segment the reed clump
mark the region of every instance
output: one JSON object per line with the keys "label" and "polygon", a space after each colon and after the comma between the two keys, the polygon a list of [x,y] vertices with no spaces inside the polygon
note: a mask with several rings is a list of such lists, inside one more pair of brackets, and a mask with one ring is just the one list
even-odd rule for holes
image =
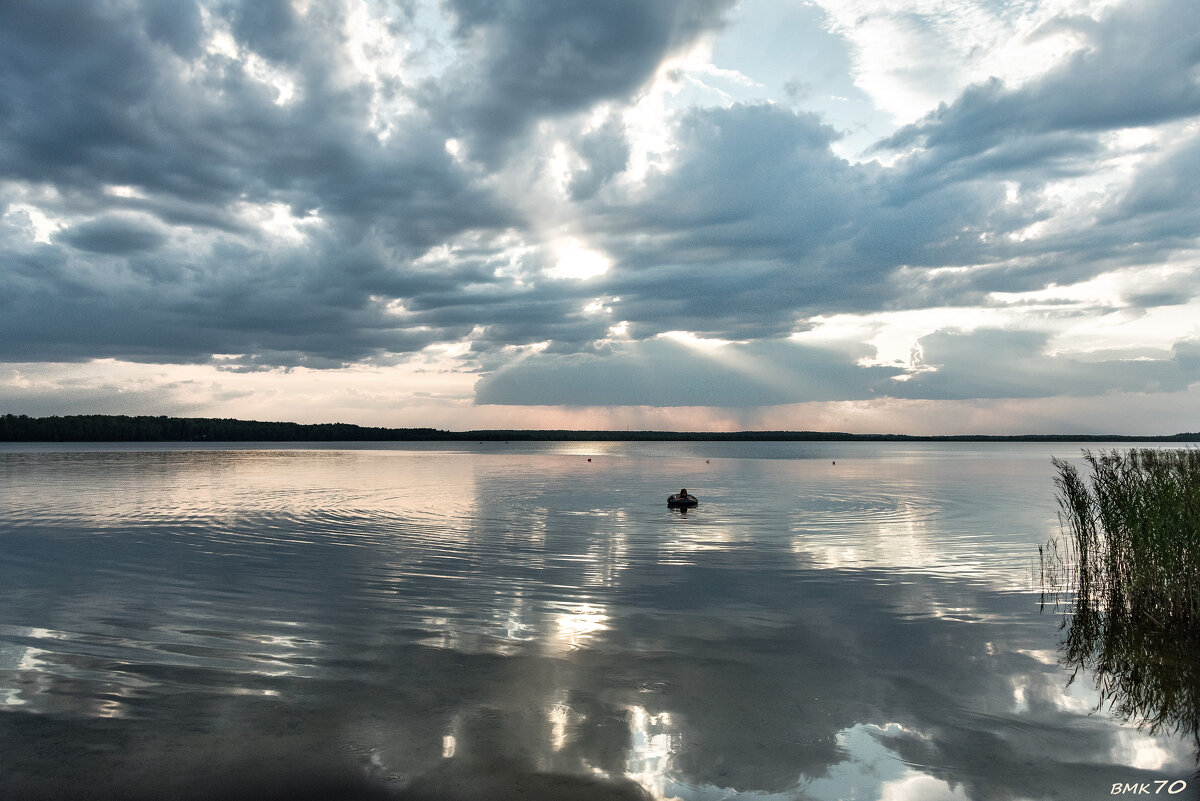
{"label": "reed clump", "polygon": [[1073,669],[1072,683],[1082,670],[1092,675],[1103,706],[1153,732],[1177,731],[1192,739],[1200,763],[1200,646],[1200,450],[1139,450],[1083,453],[1092,474],[1087,482],[1072,463],[1054,459],[1062,530],[1059,538],[1040,548],[1043,596],[1070,601],[1064,623],[1068,633],[1060,644],[1062,665]]}
{"label": "reed clump", "polygon": [[1086,483],[1073,463],[1053,458],[1058,474],[1055,481],[1065,531],[1063,544],[1054,543],[1059,571],[1066,572],[1077,606],[1138,622],[1141,626],[1166,630],[1195,629],[1200,627],[1200,449],[1134,449],[1124,452],[1084,452],[1083,459],[1091,467],[1091,479]]}

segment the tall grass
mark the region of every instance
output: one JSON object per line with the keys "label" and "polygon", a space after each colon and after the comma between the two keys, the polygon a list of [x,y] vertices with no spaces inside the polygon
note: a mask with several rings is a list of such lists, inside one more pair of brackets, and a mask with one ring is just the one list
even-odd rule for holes
{"label": "tall grass", "polygon": [[1084,460],[1091,468],[1091,481],[1086,483],[1073,463],[1055,458],[1053,463],[1059,473],[1055,479],[1062,520],[1069,531],[1064,548],[1066,567],[1073,572],[1076,601],[1107,613],[1127,615],[1148,627],[1169,628],[1200,626],[1200,449],[1135,449],[1125,452],[1084,452]]}
{"label": "tall grass", "polygon": [[1063,664],[1075,669],[1072,682],[1082,668],[1092,672],[1103,706],[1154,731],[1169,729],[1189,734],[1200,758],[1200,449],[1083,452],[1092,473],[1086,482],[1074,464],[1054,458],[1062,534],[1041,550],[1043,592],[1073,595],[1067,636],[1061,644]]}

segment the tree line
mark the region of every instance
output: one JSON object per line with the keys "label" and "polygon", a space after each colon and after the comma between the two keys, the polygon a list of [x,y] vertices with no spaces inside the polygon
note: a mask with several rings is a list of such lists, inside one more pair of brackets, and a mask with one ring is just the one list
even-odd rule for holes
{"label": "tree line", "polygon": [[214,418],[185,418],[161,416],[81,415],[37,417],[8,414],[0,416],[0,441],[11,442],[241,442],[310,441],[314,442],[413,441],[883,441],[1018,441],[1041,442],[1112,442],[1125,441],[1200,442],[1200,433],[1183,433],[1165,436],[1096,435],[957,435],[927,436],[892,434],[855,434],[839,432],[795,431],[689,432],[653,431],[537,430],[480,430],[456,432],[429,428],[399,428],[369,427],[343,423],[306,424]]}
{"label": "tree line", "polygon": [[368,427],[342,423],[305,424],[210,418],[182,418],[161,416],[87,415],[36,417],[7,414],[0,418],[0,441],[19,442],[49,441],[54,442],[167,442],[332,441],[429,440],[446,433],[430,428],[395,429]]}

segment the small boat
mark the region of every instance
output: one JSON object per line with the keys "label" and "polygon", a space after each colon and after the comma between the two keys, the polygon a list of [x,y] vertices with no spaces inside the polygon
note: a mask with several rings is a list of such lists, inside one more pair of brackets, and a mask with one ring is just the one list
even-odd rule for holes
{"label": "small boat", "polygon": [[673,494],[668,497],[667,502],[668,507],[675,508],[690,508],[698,505],[698,500],[695,496],[688,494]]}

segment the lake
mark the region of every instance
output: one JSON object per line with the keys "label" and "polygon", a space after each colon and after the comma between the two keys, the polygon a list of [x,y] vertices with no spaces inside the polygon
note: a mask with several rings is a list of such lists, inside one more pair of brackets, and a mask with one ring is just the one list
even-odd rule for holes
{"label": "lake", "polygon": [[[731,799],[1092,799],[1138,795],[1197,798],[1195,745],[1186,737],[1109,714],[1090,674],[1060,664],[1063,610],[1041,605],[1037,547],[1059,532],[1050,456],[1079,457],[1072,443],[604,443],[347,445],[0,445],[0,798],[63,799]],[[701,501],[695,510],[668,510],[665,498],[684,486]]]}

